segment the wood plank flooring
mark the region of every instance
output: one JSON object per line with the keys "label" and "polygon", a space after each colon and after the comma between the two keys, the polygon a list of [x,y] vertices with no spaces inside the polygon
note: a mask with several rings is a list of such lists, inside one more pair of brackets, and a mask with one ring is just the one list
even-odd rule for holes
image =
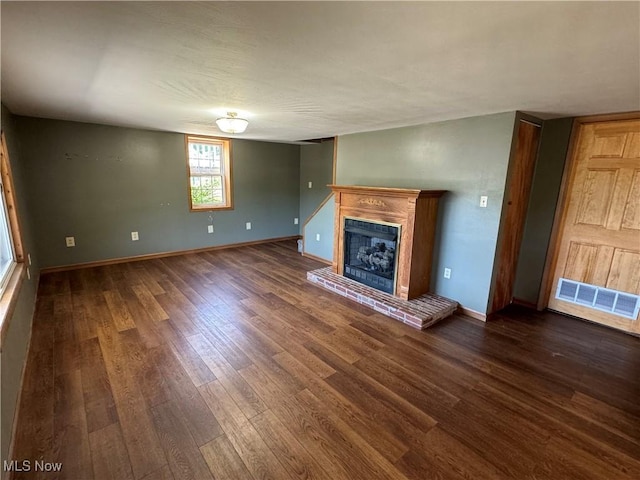
{"label": "wood plank flooring", "polygon": [[557,315],[511,308],[487,324],[457,314],[422,333],[306,282],[306,272],[321,265],[298,255],[292,241],[47,274],[41,280],[13,459],[64,463],[60,473],[14,472],[13,479],[248,479],[252,480],[339,479],[640,479],[640,340],[602,327]]}

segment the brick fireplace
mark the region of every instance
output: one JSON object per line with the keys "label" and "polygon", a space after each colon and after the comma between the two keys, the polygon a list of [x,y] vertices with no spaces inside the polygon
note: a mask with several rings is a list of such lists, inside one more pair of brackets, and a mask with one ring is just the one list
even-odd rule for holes
{"label": "brick fireplace", "polygon": [[431,273],[431,265],[439,198],[446,192],[441,190],[427,190],[331,185],[335,198],[335,230],[333,264],[333,272],[405,300],[410,300],[428,292]]}
{"label": "brick fireplace", "polygon": [[439,199],[445,192],[441,190],[425,190],[332,185],[335,201],[335,224],[333,266],[307,272],[308,280],[336,294],[343,296],[415,328],[424,329],[453,314],[458,306],[457,302],[428,292],[431,272],[431,266]]}

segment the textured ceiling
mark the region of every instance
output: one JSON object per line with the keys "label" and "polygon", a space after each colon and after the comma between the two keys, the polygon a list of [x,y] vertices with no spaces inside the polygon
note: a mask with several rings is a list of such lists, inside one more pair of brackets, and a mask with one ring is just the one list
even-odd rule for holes
{"label": "textured ceiling", "polygon": [[244,138],[290,141],[389,128],[520,109],[545,118],[640,110],[640,2],[571,2],[511,3],[499,2],[197,2],[1,2],[2,51],[1,99],[15,114],[203,134],[220,134],[213,121],[228,110],[237,111],[251,122]]}

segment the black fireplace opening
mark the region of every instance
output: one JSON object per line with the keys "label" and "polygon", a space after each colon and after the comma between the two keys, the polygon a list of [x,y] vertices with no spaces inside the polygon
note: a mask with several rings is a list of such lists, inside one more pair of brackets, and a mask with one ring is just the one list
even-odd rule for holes
{"label": "black fireplace opening", "polygon": [[394,294],[399,227],[391,225],[349,218],[345,218],[344,237],[344,276],[387,293]]}

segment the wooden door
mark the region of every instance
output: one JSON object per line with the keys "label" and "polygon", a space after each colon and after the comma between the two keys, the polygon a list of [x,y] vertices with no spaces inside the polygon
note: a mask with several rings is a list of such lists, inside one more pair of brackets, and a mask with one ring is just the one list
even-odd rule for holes
{"label": "wooden door", "polygon": [[548,304],[549,308],[630,332],[640,333],[638,310],[640,302],[634,297],[640,295],[640,119],[583,124],[579,127],[571,161],[565,206],[559,230],[556,261],[553,267],[553,282]]}
{"label": "wooden door", "polygon": [[501,226],[499,245],[496,257],[496,270],[495,285],[488,314],[502,309],[511,303],[513,299],[513,293],[518,261],[532,181],[538,149],[540,133],[540,126],[524,121],[520,121],[518,128],[515,154],[510,166],[506,190],[505,209]]}

